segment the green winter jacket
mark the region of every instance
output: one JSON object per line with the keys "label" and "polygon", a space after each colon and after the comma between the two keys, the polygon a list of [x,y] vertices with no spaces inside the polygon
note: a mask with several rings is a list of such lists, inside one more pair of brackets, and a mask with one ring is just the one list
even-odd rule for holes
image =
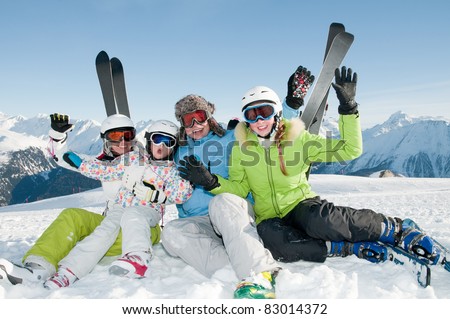
{"label": "green winter jacket", "polygon": [[283,120],[286,125],[286,130],[281,140],[281,152],[286,166],[287,176],[283,175],[280,166],[279,151],[274,142],[268,147],[262,147],[259,139],[247,126],[244,122],[239,123],[235,130],[237,143],[233,147],[230,161],[229,176],[228,180],[218,176],[220,186],[212,190],[212,194],[232,193],[244,198],[251,192],[255,201],[254,209],[257,223],[270,218],[278,217],[282,218],[303,200],[317,196],[312,190],[307,180],[306,174],[312,162],[341,162],[354,159],[362,155],[362,138],[359,115],[340,115],[339,124],[341,139],[327,139],[318,135],[311,134],[304,129],[304,123],[299,119],[289,120]]}

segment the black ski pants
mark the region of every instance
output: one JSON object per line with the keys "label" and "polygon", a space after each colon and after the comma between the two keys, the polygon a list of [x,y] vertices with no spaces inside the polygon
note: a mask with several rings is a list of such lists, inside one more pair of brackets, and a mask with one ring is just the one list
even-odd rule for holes
{"label": "black ski pants", "polygon": [[260,222],[257,227],[258,233],[263,241],[264,245],[272,254],[275,259],[282,262],[294,262],[300,260],[319,262],[324,262],[327,256],[327,249],[325,241],[347,241],[351,242],[368,241],[377,241],[381,233],[381,226],[385,216],[368,209],[355,209],[350,207],[336,206],[332,203],[320,199],[320,197],[315,197],[301,202],[283,218],[272,218]]}

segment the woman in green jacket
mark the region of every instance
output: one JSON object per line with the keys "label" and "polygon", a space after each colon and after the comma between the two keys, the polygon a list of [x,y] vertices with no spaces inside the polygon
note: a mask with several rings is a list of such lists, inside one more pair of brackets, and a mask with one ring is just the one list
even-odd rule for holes
{"label": "woman in green jacket", "polygon": [[260,86],[250,89],[242,98],[242,110],[245,121],[238,124],[235,130],[237,142],[232,150],[228,180],[212,174],[193,157],[186,158],[185,167],[180,168],[182,175],[193,183],[205,186],[215,194],[223,194],[215,197],[215,201],[223,201],[220,212],[209,213],[225,214],[234,209],[232,203],[236,201],[229,193],[242,197],[251,192],[255,201],[254,208],[258,232],[265,245],[277,260],[287,262],[302,260],[322,262],[329,256],[342,256],[355,255],[373,262],[383,261],[387,259],[387,248],[379,242],[398,246],[434,264],[440,262],[444,254],[437,248],[432,239],[418,230],[403,226],[401,219],[389,217],[371,210],[337,206],[320,198],[312,191],[307,179],[307,173],[312,162],[337,162],[351,160],[362,154],[362,138],[357,104],[355,98],[357,75],[344,67],[336,70],[334,87],[339,101],[339,121],[340,139],[330,139],[308,133],[299,119],[289,121],[281,118],[281,102],[276,93],[269,88]]}

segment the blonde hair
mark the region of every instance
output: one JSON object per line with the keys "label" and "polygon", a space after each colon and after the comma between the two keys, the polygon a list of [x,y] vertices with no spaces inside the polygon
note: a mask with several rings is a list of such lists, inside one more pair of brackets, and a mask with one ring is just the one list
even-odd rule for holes
{"label": "blonde hair", "polygon": [[275,135],[275,142],[278,152],[280,164],[280,168],[283,174],[283,175],[287,176],[288,175],[284,159],[282,152],[283,152],[281,143],[286,132],[286,126],[284,122],[285,121],[280,120],[278,123],[277,128]]}

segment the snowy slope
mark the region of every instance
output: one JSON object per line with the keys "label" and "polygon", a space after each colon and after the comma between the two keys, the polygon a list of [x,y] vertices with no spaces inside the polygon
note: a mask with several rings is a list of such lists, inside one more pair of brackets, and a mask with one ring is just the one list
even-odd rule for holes
{"label": "snowy slope", "polygon": [[[373,264],[352,256],[345,258],[330,258],[323,264],[300,262],[281,265],[284,269],[277,278],[277,297],[289,299],[329,298],[362,299],[371,298],[396,299],[441,299],[450,298],[450,273],[440,268],[432,267],[432,285],[424,289],[418,286],[414,278],[402,267],[391,263]],[[71,287],[54,291],[48,291],[40,287],[0,285],[0,298],[74,298],[105,299],[128,298],[137,299],[150,298],[163,299],[167,298],[194,299],[230,299],[238,279],[230,267],[224,267],[211,278],[206,278],[180,260],[168,256],[159,244],[157,245],[148,278],[141,280],[133,280],[109,276],[107,271],[110,260],[104,260],[89,274]],[[327,175],[311,175],[311,182],[316,192],[335,204],[369,208],[394,216],[413,218],[433,236],[446,246],[450,248],[450,179],[373,178]],[[88,192],[26,204],[9,206],[0,208],[0,256],[17,262],[64,207],[83,207],[100,213],[104,208],[100,189]]]}

